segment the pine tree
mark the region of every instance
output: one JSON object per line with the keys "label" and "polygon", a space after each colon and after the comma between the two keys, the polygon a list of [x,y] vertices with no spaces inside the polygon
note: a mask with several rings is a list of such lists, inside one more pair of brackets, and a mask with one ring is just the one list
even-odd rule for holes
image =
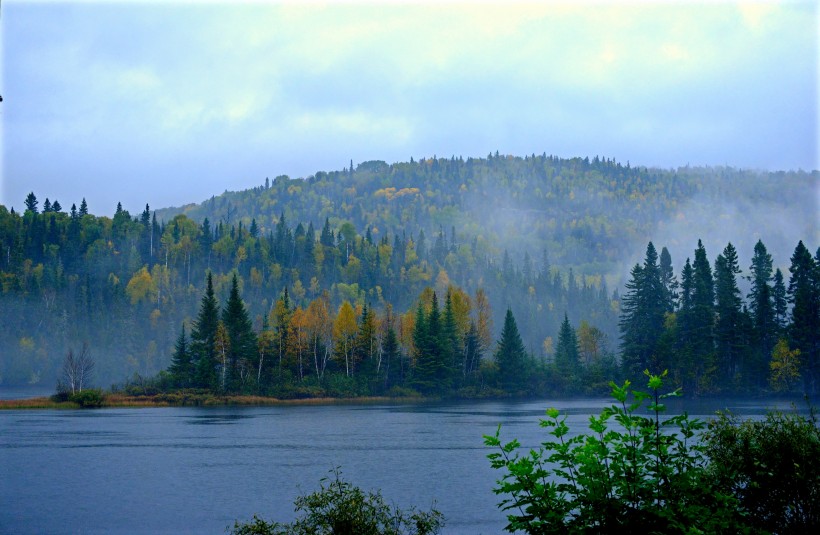
{"label": "pine tree", "polygon": [[518,392],[525,389],[526,370],[525,365],[526,353],[512,312],[509,307],[506,313],[501,335],[495,355],[495,359],[498,367],[499,385],[502,389],[508,392]]}
{"label": "pine tree", "polygon": [[479,332],[475,321],[471,321],[469,329],[465,337],[464,350],[465,356],[464,375],[468,377],[479,369],[483,351],[483,346]]}
{"label": "pine tree", "polygon": [[384,380],[384,386],[387,390],[392,386],[400,384],[404,381],[400,350],[394,324],[394,318],[392,312],[392,308],[388,303],[387,307],[385,321],[385,327],[386,331],[382,345],[382,364]]}
{"label": "pine tree", "polygon": [[193,378],[193,368],[184,323],[181,332],[176,342],[169,371],[173,378],[176,385],[183,388],[191,386]]}
{"label": "pine tree", "polygon": [[206,291],[202,299],[198,316],[194,324],[191,334],[191,353],[196,375],[196,386],[203,388],[210,388],[215,389],[217,385],[216,367],[217,359],[215,338],[219,319],[219,307],[214,292],[211,272],[207,274]]}
{"label": "pine tree", "polygon": [[671,256],[667,248],[663,246],[660,256],[660,261],[659,265],[661,284],[664,291],[665,312],[670,313],[675,310],[677,302],[677,292],[678,284],[674,274]]}
{"label": "pine tree", "polygon": [[692,267],[693,280],[692,291],[692,312],[689,344],[691,348],[695,374],[695,382],[692,386],[694,392],[708,391],[714,388],[712,384],[714,371],[714,340],[715,306],[714,281],[711,266],[707,258],[706,251],[700,239],[695,252],[695,257]]}
{"label": "pine tree", "polygon": [[788,304],[787,293],[783,275],[780,269],[777,268],[773,279],[772,294],[772,298],[775,326],[778,332],[778,336],[785,331],[787,323]]}
{"label": "pine tree", "polygon": [[663,334],[664,326],[664,315],[667,308],[667,301],[661,279],[661,273],[657,262],[658,256],[653,244],[649,242],[643,267],[637,264],[632,268],[630,281],[626,284],[627,292],[622,301],[622,315],[619,324],[621,330],[622,352],[622,364],[628,376],[636,377],[653,364],[656,356],[658,342]]}
{"label": "pine tree", "polygon": [[681,272],[679,307],[676,317],[676,329],[677,335],[676,348],[677,358],[672,367],[674,375],[678,382],[690,386],[694,380],[696,363],[693,358],[693,352],[690,343],[694,330],[694,306],[693,302],[694,280],[693,269],[689,258],[687,258]]}
{"label": "pine tree", "polygon": [[225,326],[230,344],[230,350],[228,354],[227,385],[228,390],[236,390],[246,379],[252,367],[252,363],[256,361],[257,339],[244,304],[239,294],[238,277],[235,271],[232,278],[232,284],[228,299],[222,313],[222,322]]}
{"label": "pine tree", "polygon": [[427,394],[445,392],[449,387],[449,379],[448,368],[443,358],[441,345],[442,333],[441,316],[436,295],[433,291],[430,314],[425,315],[422,303],[418,306],[414,331],[414,342],[416,355],[412,385],[421,392]]}
{"label": "pine tree", "polygon": [[772,259],[761,240],[755,244],[750,270],[751,290],[747,297],[749,301],[749,310],[753,327],[753,350],[750,354],[747,374],[755,388],[761,388],[766,385],[769,372],[768,363],[777,338],[773,299],[770,283],[772,276]]}
{"label": "pine tree", "polygon": [[555,362],[559,372],[564,378],[569,378],[577,375],[580,367],[580,359],[577,335],[575,329],[571,326],[566,313],[560,328],[558,336],[558,341],[555,353]]}
{"label": "pine tree", "polygon": [[80,217],[84,216],[89,214],[88,207],[85,198],[83,198],[79,209],[79,213]]}
{"label": "pine tree", "polygon": [[788,299],[792,306],[792,320],[789,330],[791,341],[791,347],[800,351],[805,393],[809,395],[815,395],[818,389],[817,381],[818,377],[818,363],[820,351],[820,277],[818,277],[818,268],[808,249],[800,240],[791,258],[790,277],[788,289]]}
{"label": "pine tree", "polygon": [[442,359],[447,367],[447,373],[451,379],[457,376],[455,372],[460,366],[461,352],[462,347],[458,335],[458,328],[456,323],[452,300],[452,292],[448,289],[446,296],[444,311],[442,317],[442,328],[441,337]]}
{"label": "pine tree", "polygon": [[721,254],[715,260],[715,289],[717,321],[715,327],[715,333],[718,362],[722,379],[730,381],[740,372],[740,363],[743,341],[740,331],[742,303],[736,277],[741,271],[738,264],[737,252],[730,242]]}
{"label": "pine tree", "polygon": [[26,208],[25,212],[31,212],[37,215],[38,211],[37,207],[38,203],[37,198],[33,192],[30,192],[27,196],[24,202]]}
{"label": "pine tree", "polygon": [[377,338],[374,314],[371,308],[365,304],[362,310],[362,315],[358,332],[354,341],[354,356],[352,365],[351,374],[355,372],[357,364],[362,374],[368,379],[374,379],[377,372],[377,364],[375,360]]}

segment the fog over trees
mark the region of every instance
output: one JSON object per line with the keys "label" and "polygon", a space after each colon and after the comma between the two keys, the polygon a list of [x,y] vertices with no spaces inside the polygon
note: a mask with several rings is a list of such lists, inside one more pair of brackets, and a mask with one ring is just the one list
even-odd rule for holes
{"label": "fog over trees", "polygon": [[[634,374],[646,367],[670,369],[674,380],[700,394],[815,387],[817,348],[817,230],[813,198],[818,172],[762,173],[723,168],[653,170],[599,158],[515,157],[492,154],[485,159],[435,158],[392,164],[373,162],[297,180],[282,176],[248,191],[226,193],[197,205],[131,214],[119,205],[113,218],[95,216],[83,199],[79,206],[28,194],[23,213],[0,206],[0,314],[4,323],[0,383],[54,383],[68,349],[87,343],[96,362],[95,378],[103,385],[135,376],[152,377],[164,369],[177,385],[294,395],[314,393],[336,380],[335,392],[360,394],[410,388],[423,393],[450,391],[472,394],[487,388],[521,392],[597,392],[612,369]],[[710,216],[715,224],[709,235],[685,234]],[[747,211],[723,226],[724,214],[748,205],[767,208]],[[646,249],[645,257],[628,271],[622,267]]]}

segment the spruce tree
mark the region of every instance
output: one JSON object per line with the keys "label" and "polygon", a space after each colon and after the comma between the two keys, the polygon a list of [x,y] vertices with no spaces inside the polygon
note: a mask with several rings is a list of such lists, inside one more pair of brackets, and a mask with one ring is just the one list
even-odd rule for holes
{"label": "spruce tree", "polygon": [[449,376],[447,366],[443,359],[441,343],[442,337],[441,316],[438,305],[437,296],[433,292],[430,314],[424,315],[423,306],[420,302],[416,316],[416,323],[414,333],[414,342],[416,354],[416,359],[412,384],[419,391],[426,394],[441,393],[447,390],[449,386]]}
{"label": "spruce tree", "polygon": [[778,336],[785,331],[787,323],[788,307],[788,303],[787,292],[782,271],[777,267],[773,280],[772,293],[772,299],[774,315],[774,320],[775,326],[778,332]]}
{"label": "spruce tree", "polygon": [[558,334],[558,340],[555,353],[555,360],[556,366],[560,374],[566,379],[577,376],[580,365],[580,361],[577,334],[569,321],[566,313]]}
{"label": "spruce tree", "polygon": [[483,351],[481,338],[475,321],[471,321],[469,329],[465,337],[464,349],[465,357],[463,374],[468,377],[479,369]]}
{"label": "spruce tree", "polygon": [[664,315],[667,308],[667,297],[662,283],[657,253],[652,242],[649,242],[643,267],[637,264],[632,268],[630,281],[626,283],[627,292],[622,301],[622,315],[619,324],[621,332],[622,364],[627,375],[636,378],[653,363],[657,349],[657,344],[663,334],[664,326]]}
{"label": "spruce tree", "polygon": [[749,310],[753,327],[753,349],[749,354],[748,375],[754,388],[762,388],[767,384],[768,372],[768,364],[772,351],[777,340],[777,333],[772,295],[772,288],[770,284],[772,277],[772,259],[762,241],[758,240],[755,246],[750,270],[751,290],[747,297],[749,301]]}
{"label": "spruce tree", "polygon": [[206,287],[206,291],[202,299],[199,312],[191,333],[191,354],[195,369],[195,383],[197,387],[214,389],[218,386],[216,370],[217,358],[215,340],[217,328],[219,321],[219,307],[214,294],[212,278],[212,273],[208,271]]}
{"label": "spruce tree", "polygon": [[362,315],[359,325],[358,332],[354,341],[354,347],[353,352],[354,356],[351,374],[355,372],[357,364],[360,372],[367,380],[375,379],[377,372],[377,363],[375,359],[377,338],[374,314],[371,308],[365,304],[362,311]]}
{"label": "spruce tree", "polygon": [[715,327],[718,366],[723,380],[730,381],[740,372],[740,363],[743,341],[740,331],[742,303],[736,277],[741,271],[738,264],[738,257],[735,249],[730,242],[721,254],[715,260],[715,283],[716,313],[717,319]]}
{"label": "spruce tree", "polygon": [[181,332],[176,342],[169,371],[177,387],[185,388],[192,385],[193,378],[193,370],[190,350],[187,338],[184,323]]}
{"label": "spruce tree", "polygon": [[695,252],[695,257],[692,267],[693,278],[692,295],[692,315],[690,329],[691,337],[689,341],[692,352],[695,376],[695,382],[692,386],[694,393],[713,389],[714,341],[715,306],[714,281],[711,266],[707,258],[706,251],[700,239]]}
{"label": "spruce tree", "polygon": [[526,353],[512,312],[509,307],[506,313],[501,335],[495,355],[495,359],[498,367],[499,385],[502,389],[508,392],[518,392],[525,389],[524,381],[526,377],[525,361]]}
{"label": "spruce tree", "polygon": [[38,206],[38,201],[34,193],[30,192],[27,196],[24,202],[26,208],[25,212],[31,212],[37,215],[38,211],[37,204]]}
{"label": "spruce tree", "polygon": [[404,377],[398,338],[395,329],[392,308],[388,303],[386,314],[385,323],[386,330],[382,347],[382,363],[385,390],[404,381]]}
{"label": "spruce tree", "polygon": [[677,292],[678,284],[674,274],[671,256],[667,248],[663,246],[659,260],[659,266],[661,285],[663,289],[664,295],[665,312],[670,313],[674,311],[677,303]]}
{"label": "spruce tree", "polygon": [[239,294],[238,277],[235,271],[232,278],[232,284],[228,299],[222,313],[222,321],[225,327],[230,344],[230,350],[228,354],[227,385],[228,390],[236,390],[249,375],[252,365],[256,361],[257,339],[244,304]]}
{"label": "spruce tree", "polygon": [[791,259],[790,271],[791,275],[788,288],[788,298],[792,306],[792,319],[789,331],[792,343],[790,347],[800,350],[801,370],[804,381],[804,390],[807,395],[816,395],[818,388],[817,382],[818,374],[818,353],[820,353],[820,279],[817,266],[808,249],[800,240]]}
{"label": "spruce tree", "polygon": [[442,359],[447,368],[446,372],[450,379],[456,377],[455,371],[460,367],[460,363],[462,351],[461,344],[458,337],[458,329],[456,324],[452,301],[452,292],[448,289],[446,296],[445,306],[442,317],[441,347],[442,349]]}

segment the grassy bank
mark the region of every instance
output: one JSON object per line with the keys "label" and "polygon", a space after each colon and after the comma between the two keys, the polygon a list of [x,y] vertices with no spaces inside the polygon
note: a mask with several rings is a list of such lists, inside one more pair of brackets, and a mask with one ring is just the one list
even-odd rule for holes
{"label": "grassy bank", "polygon": [[[163,393],[148,395],[103,394],[100,408],[145,407],[211,406],[273,406],[296,405],[347,404],[394,403],[414,403],[436,401],[432,398],[410,397],[386,397],[382,396],[345,398],[322,397],[318,398],[284,399],[263,396],[233,395],[223,396],[200,392],[192,393],[182,391],[171,393]],[[81,408],[81,404],[70,401],[62,401],[49,397],[38,397],[26,399],[0,400],[0,410],[33,409],[74,409]]]}

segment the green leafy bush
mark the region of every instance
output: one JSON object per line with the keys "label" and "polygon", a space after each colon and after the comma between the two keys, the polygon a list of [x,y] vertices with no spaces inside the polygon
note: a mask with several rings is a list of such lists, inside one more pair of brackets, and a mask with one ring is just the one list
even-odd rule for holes
{"label": "green leafy bush", "polygon": [[252,522],[245,524],[235,523],[232,533],[236,535],[428,535],[439,533],[444,523],[442,514],[433,508],[428,512],[421,512],[411,509],[408,513],[387,504],[379,492],[366,492],[348,482],[342,480],[338,469],[333,472],[333,479],[323,478],[318,492],[298,497],[295,501],[295,510],[303,514],[292,524],[268,523],[255,515]]}
{"label": "green leafy bush", "polygon": [[736,416],[722,413],[710,423],[704,441],[714,477],[718,483],[737,496],[741,507],[748,513],[750,523],[756,527],[774,533],[817,533],[820,529],[820,430],[815,412],[806,417],[795,413],[769,412],[763,421],[739,421]]}
{"label": "green leafy bush", "polygon": [[[631,390],[629,380],[621,386],[610,383],[616,403],[604,409],[599,416],[590,416],[589,433],[571,436],[565,418],[555,409],[549,409],[541,424],[552,438],[527,454],[519,454],[520,443],[516,440],[503,444],[500,439],[500,425],[494,436],[485,436],[485,444],[500,450],[488,455],[492,467],[505,472],[494,491],[505,496],[500,505],[508,514],[508,532],[522,531],[532,534],[562,533],[737,533],[746,529],[734,495],[720,490],[710,478],[703,453],[704,447],[692,438],[705,427],[705,422],[680,415],[661,420],[660,416],[666,409],[662,402],[666,398],[679,395],[679,391],[660,395],[664,374],[657,376],[645,372],[649,377],[649,393]],[[647,400],[652,417],[639,416],[637,412]]]}
{"label": "green leafy bush", "polygon": [[102,391],[98,389],[86,389],[70,395],[68,399],[70,401],[76,403],[83,408],[92,408],[101,407],[105,399],[105,397]]}

